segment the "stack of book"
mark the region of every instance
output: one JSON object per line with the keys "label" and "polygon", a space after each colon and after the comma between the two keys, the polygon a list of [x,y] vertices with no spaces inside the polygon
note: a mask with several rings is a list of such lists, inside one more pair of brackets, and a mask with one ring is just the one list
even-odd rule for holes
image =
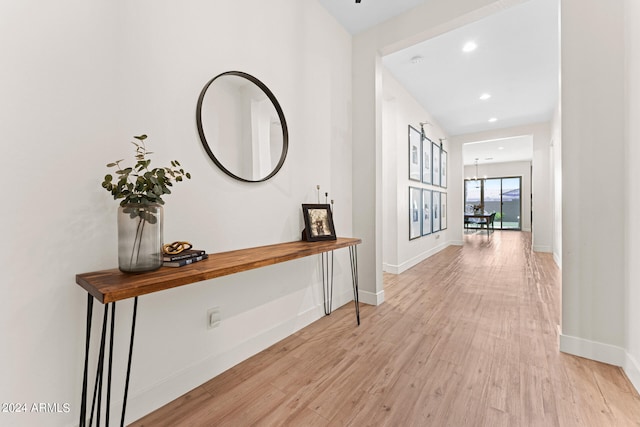
{"label": "stack of book", "polygon": [[189,249],[173,255],[167,254],[163,254],[163,266],[168,267],[179,267],[191,264],[208,258],[208,254],[203,250]]}

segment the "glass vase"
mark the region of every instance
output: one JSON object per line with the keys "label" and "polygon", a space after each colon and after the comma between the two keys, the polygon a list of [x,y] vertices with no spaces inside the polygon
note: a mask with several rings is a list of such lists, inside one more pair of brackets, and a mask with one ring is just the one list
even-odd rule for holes
{"label": "glass vase", "polygon": [[120,270],[129,273],[136,273],[156,270],[162,266],[163,224],[163,207],[159,204],[129,204],[118,207],[118,261]]}

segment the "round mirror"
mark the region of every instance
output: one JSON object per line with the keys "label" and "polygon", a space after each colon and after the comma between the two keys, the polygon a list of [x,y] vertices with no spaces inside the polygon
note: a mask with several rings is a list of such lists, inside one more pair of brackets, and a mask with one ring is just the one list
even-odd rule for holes
{"label": "round mirror", "polygon": [[235,71],[229,71],[216,76],[205,85],[199,96],[196,115],[198,131],[205,150],[216,165],[229,176],[245,182],[257,182],[264,181],[274,176],[283,165],[288,149],[288,129],[283,112],[273,93],[258,79],[246,73]]}

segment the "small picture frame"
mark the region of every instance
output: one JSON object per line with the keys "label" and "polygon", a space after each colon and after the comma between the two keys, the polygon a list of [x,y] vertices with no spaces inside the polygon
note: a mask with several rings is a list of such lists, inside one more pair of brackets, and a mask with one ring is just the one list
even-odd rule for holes
{"label": "small picture frame", "polygon": [[421,159],[422,155],[421,148],[422,136],[419,131],[410,125],[408,126],[409,132],[409,145],[408,149],[409,151],[408,155],[409,165],[409,179],[415,181],[421,181]]}
{"label": "small picture frame", "polygon": [[422,189],[414,187],[409,187],[409,240],[412,240],[421,237],[422,227]]}
{"label": "small picture frame", "polygon": [[328,204],[302,204],[303,215],[305,226],[302,237],[306,241],[314,241],[335,240],[337,239],[332,216],[331,206]]}

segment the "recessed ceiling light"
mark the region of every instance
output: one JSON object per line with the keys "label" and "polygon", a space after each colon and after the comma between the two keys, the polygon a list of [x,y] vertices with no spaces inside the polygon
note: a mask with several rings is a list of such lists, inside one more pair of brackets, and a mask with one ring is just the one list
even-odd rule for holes
{"label": "recessed ceiling light", "polygon": [[498,119],[494,117],[493,117],[489,119],[488,122],[493,123],[497,121]]}
{"label": "recessed ceiling light", "polygon": [[488,93],[484,93],[478,98],[481,100],[487,100],[491,98],[491,95]]}
{"label": "recessed ceiling light", "polygon": [[474,41],[470,41],[466,43],[465,44],[463,47],[463,52],[470,52],[474,51],[477,47],[477,45]]}
{"label": "recessed ceiling light", "polygon": [[418,64],[422,62],[423,62],[424,58],[421,56],[418,55],[413,57],[410,60],[412,64]]}

